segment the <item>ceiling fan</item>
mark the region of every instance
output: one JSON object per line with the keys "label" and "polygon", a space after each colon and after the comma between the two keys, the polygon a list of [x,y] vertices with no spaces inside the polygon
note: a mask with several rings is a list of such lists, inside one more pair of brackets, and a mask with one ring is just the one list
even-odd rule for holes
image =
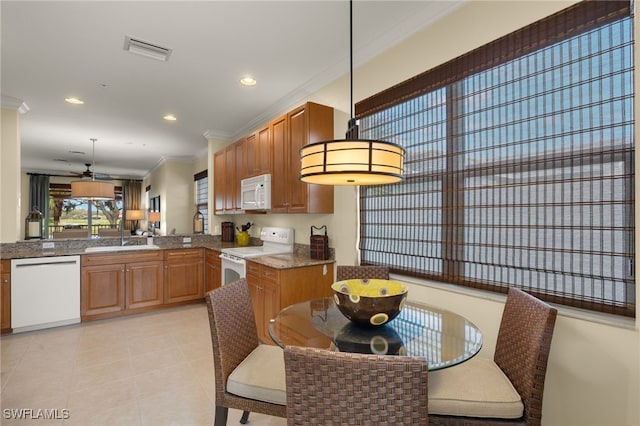
{"label": "ceiling fan", "polygon": [[[94,174],[94,173],[90,168],[92,164],[90,163],[85,163],[86,168],[87,169],[80,173],[74,172],[70,173],[75,177],[88,178],[92,178]],[[95,173],[95,179],[102,180],[112,180],[112,177],[110,175],[101,173]]]}
{"label": "ceiling fan", "polygon": [[[83,178],[92,179],[94,172],[90,168],[92,165],[92,163],[84,163],[86,169],[82,172],[70,172],[66,175],[62,175],[58,174],[53,176],[68,177],[79,178]],[[111,175],[102,173],[95,173],[95,180],[112,180],[114,179]],[[66,162],[66,160],[55,160],[58,161],[62,161]]]}

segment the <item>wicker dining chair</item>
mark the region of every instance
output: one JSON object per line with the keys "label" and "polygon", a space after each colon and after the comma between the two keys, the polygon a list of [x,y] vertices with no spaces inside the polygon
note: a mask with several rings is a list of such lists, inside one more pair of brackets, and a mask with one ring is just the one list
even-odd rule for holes
{"label": "wicker dining chair", "polygon": [[212,340],[215,386],[215,426],[223,426],[227,424],[228,408],[244,410],[240,423],[247,423],[249,412],[254,412],[286,418],[286,403],[283,349],[276,346],[259,344],[256,326],[247,283],[244,278],[208,292],[205,297],[207,306]]}
{"label": "wicker dining chair", "polygon": [[557,313],[556,309],[517,288],[510,287],[502,316],[493,360],[478,357],[454,367],[431,373],[429,382],[430,412],[429,425],[495,425],[504,424],[541,425],[544,382]]}
{"label": "wicker dining chair", "polygon": [[428,421],[428,365],[425,357],[391,356],[336,352],[322,349],[288,346],[284,350],[286,381],[287,409],[287,422],[289,426],[334,425],[426,425]]}
{"label": "wicker dining chair", "polygon": [[363,278],[368,279],[389,279],[389,268],[384,266],[373,266],[369,265],[365,266],[354,266],[338,265],[336,268],[336,277],[337,281],[343,281],[343,280]]}

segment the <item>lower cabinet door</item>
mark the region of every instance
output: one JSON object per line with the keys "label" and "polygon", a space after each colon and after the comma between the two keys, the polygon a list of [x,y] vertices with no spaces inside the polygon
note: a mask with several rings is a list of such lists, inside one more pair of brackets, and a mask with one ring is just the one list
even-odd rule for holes
{"label": "lower cabinet door", "polygon": [[127,300],[126,305],[128,309],[132,309],[160,305],[164,303],[163,266],[163,261],[148,262],[131,264],[126,264],[127,286]]}
{"label": "lower cabinet door", "polygon": [[198,299],[203,297],[203,263],[201,260],[196,262],[172,263],[165,264],[165,303],[172,303]]}
{"label": "lower cabinet door", "polygon": [[90,266],[82,268],[81,293],[81,316],[86,316],[117,312],[125,309],[125,264],[116,264],[114,265]]}

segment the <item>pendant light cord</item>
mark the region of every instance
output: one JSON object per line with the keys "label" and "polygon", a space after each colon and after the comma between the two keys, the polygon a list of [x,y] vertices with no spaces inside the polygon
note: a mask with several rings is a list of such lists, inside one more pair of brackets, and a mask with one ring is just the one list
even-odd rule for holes
{"label": "pendant light cord", "polygon": [[353,102],[353,0],[350,0],[349,5],[349,45],[349,61],[350,95],[350,118],[347,132],[345,136],[347,140],[354,140],[358,139],[358,127],[354,118],[355,112],[355,106]]}
{"label": "pendant light cord", "polygon": [[351,121],[353,120],[354,116],[353,91],[353,10],[352,12],[353,6],[353,0],[350,0],[350,54],[350,103]]}
{"label": "pendant light cord", "polygon": [[92,167],[94,167],[94,170],[91,172],[92,176],[92,180],[95,181],[95,142],[98,140],[95,138],[91,138],[93,148],[92,149]]}

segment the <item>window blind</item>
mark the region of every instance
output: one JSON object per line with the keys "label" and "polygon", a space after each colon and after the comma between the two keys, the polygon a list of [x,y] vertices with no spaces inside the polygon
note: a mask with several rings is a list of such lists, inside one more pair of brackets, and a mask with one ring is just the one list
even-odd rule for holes
{"label": "window blind", "polygon": [[362,138],[393,141],[407,149],[406,179],[399,184],[360,188],[360,250],[363,264],[387,265],[393,272],[505,293],[509,286],[517,286],[549,302],[627,316],[635,316],[633,158],[634,153],[633,90],[633,31],[629,2],[588,1],[577,4],[356,104]]}

